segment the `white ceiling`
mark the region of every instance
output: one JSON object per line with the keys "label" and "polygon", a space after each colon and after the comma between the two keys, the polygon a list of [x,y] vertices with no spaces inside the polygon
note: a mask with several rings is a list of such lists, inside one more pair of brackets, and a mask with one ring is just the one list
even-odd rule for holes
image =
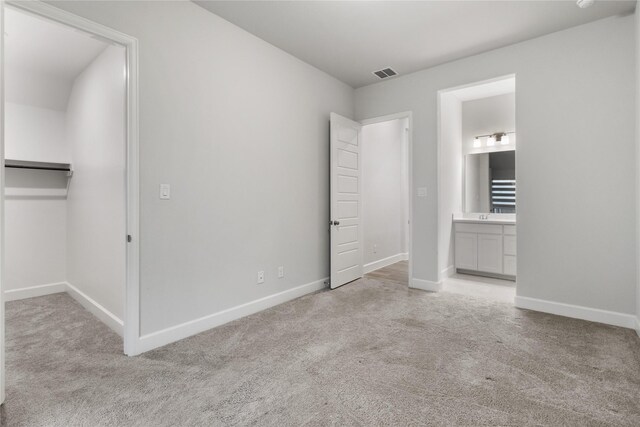
{"label": "white ceiling", "polygon": [[5,8],[5,57],[6,79],[6,101],[56,109],[65,109],[72,82],[108,45],[84,33],[51,21],[9,8]]}
{"label": "white ceiling", "polygon": [[194,0],[197,4],[354,87],[359,87],[379,81],[371,72],[390,66],[402,75],[457,59],[515,43],[613,15],[629,14],[635,10],[635,0],[621,1],[599,0],[589,8],[579,9],[574,0],[500,1],[218,1]]}

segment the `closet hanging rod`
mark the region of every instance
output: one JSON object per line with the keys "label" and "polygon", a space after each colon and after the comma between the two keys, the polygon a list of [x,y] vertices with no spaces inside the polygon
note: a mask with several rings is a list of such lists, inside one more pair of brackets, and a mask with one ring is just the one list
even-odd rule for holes
{"label": "closet hanging rod", "polygon": [[57,171],[72,172],[71,165],[67,163],[53,163],[49,162],[29,161],[15,160],[5,159],[5,167],[8,168],[27,169],[40,170]]}

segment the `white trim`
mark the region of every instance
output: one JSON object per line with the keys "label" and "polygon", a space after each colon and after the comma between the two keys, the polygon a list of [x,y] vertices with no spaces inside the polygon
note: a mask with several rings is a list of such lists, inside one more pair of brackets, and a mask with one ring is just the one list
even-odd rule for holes
{"label": "white trim", "polygon": [[[3,291],[5,280],[5,260],[4,253],[5,249],[4,240],[5,231],[4,222],[4,202],[5,174],[4,167],[0,167],[0,270],[0,404],[5,403],[5,378],[6,374],[5,365],[5,296]],[[4,116],[5,99],[4,88],[4,16],[5,0],[0,0],[0,165],[4,165]]]}
{"label": "white trim", "polygon": [[415,278],[411,278],[409,286],[410,288],[423,290],[431,292],[439,292],[442,288],[442,282],[436,282]]}
{"label": "white trim", "polygon": [[[131,355],[141,354],[138,346],[140,339],[140,303],[139,242],[140,236],[139,225],[139,103],[138,82],[139,78],[138,59],[139,51],[137,39],[108,27],[50,5],[41,1],[33,1],[0,0],[4,4],[17,8],[23,11],[49,19],[101,38],[105,42],[119,44],[126,48],[127,56],[126,72],[127,92],[127,154],[126,165],[127,229],[124,233],[132,236],[132,241],[127,244],[126,265],[125,317],[124,354]],[[3,201],[4,178],[2,178],[2,186],[0,186],[0,214],[4,212]],[[0,142],[0,152],[4,152]],[[124,334],[121,326],[120,335]],[[4,41],[4,31],[1,36]],[[0,393],[4,388],[0,387]]]}
{"label": "white trim", "polygon": [[177,341],[211,329],[232,321],[261,311],[325,288],[329,278],[325,278],[237,306],[209,315],[142,336],[140,340],[140,351],[145,352]]}
{"label": "white trim", "polygon": [[53,283],[8,290],[4,291],[4,301],[13,301],[59,293],[66,292],[67,289],[66,282],[59,282],[57,283]]}
{"label": "white trim", "polygon": [[359,123],[364,126],[379,123],[395,120],[406,118],[411,118],[413,112],[409,111],[404,111],[406,112],[401,112],[372,118],[360,120]]}
{"label": "white trim", "polygon": [[458,91],[466,88],[498,82],[503,80],[516,79],[516,73],[513,73],[484,80],[467,83],[452,87],[444,89],[438,91],[438,93],[445,93]]}
{"label": "white trim", "polygon": [[636,320],[635,329],[638,336],[640,337],[640,317],[637,317]]}
{"label": "white trim", "polygon": [[409,254],[407,253],[400,253],[395,255],[372,262],[364,265],[363,269],[363,273],[367,274],[377,270],[383,268],[401,261],[407,261]]}
{"label": "white trim", "polygon": [[67,282],[66,284],[66,290],[68,294],[88,311],[94,315],[111,329],[119,335],[123,337],[123,332],[124,326],[123,321],[97,302],[74,286]]}
{"label": "white trim", "polygon": [[441,280],[444,280],[454,275],[456,271],[455,272],[455,267],[452,265],[441,271]]}
{"label": "white trim", "polygon": [[637,322],[637,318],[633,315],[592,308],[533,298],[520,296],[516,296],[514,301],[517,308],[527,309],[567,317],[579,319],[611,325],[616,326],[633,329]]}

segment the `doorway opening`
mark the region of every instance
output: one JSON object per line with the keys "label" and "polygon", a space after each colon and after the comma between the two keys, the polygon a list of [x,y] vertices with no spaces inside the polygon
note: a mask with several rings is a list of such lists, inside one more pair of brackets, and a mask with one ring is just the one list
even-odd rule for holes
{"label": "doorway opening", "polygon": [[515,108],[516,87],[514,75],[502,77],[440,91],[438,95],[439,121],[438,142],[438,269],[443,291],[487,297],[514,303],[517,269],[516,212],[517,188]]}
{"label": "doorway opening", "polygon": [[[80,313],[100,330],[109,331],[109,336],[122,342],[124,354],[138,354],[139,330],[139,260],[137,94],[137,40],[41,2],[0,4],[1,35],[3,44],[0,95],[2,130],[0,134],[0,154],[3,167],[0,176],[1,255],[0,304],[5,309],[1,311],[0,390],[4,401],[5,364],[12,373],[16,363],[28,364],[27,355],[20,347],[28,344],[21,338],[43,332],[38,319],[59,317],[68,326],[82,327],[82,319],[75,322],[69,316]],[[73,328],[62,326],[41,336],[45,339],[72,333]],[[11,348],[5,346],[5,336],[10,337]]]}
{"label": "doorway opening", "polygon": [[408,115],[399,117],[384,117],[363,122],[362,131],[362,206],[363,228],[363,271],[368,277],[380,279],[405,286],[409,285],[410,226],[409,189],[409,139],[410,125]]}
{"label": "doorway opening", "polygon": [[331,274],[329,286],[333,289],[363,277],[365,273],[371,273],[398,263],[394,268],[401,271],[400,275],[406,277],[412,266],[411,214],[412,208],[410,195],[412,190],[411,167],[412,139],[412,112],[404,112],[356,122],[332,112],[330,118],[330,266]]}

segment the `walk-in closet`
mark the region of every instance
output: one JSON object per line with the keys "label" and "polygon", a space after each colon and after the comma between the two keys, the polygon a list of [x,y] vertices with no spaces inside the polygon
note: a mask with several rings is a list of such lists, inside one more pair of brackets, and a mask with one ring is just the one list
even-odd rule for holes
{"label": "walk-in closet", "polygon": [[121,336],[123,332],[126,256],[126,101],[125,49],[59,23],[7,6],[5,13],[5,134],[4,279],[3,288],[6,301],[30,298],[51,298],[51,294],[66,293]]}

